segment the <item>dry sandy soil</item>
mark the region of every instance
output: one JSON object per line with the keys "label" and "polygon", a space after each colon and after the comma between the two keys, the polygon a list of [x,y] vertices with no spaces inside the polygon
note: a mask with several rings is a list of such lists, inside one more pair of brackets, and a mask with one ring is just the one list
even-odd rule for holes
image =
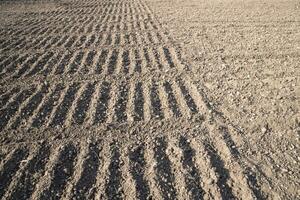
{"label": "dry sandy soil", "polygon": [[265,1],[237,0],[198,1],[158,0],[75,0],[31,1],[22,0],[18,1],[0,1],[0,198],[5,199],[226,199],[300,199],[299,149],[300,125],[300,2],[272,0]]}

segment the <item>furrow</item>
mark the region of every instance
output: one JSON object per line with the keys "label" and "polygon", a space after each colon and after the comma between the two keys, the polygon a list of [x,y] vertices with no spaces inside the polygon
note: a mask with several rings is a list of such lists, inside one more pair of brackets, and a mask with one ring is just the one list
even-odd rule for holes
{"label": "furrow", "polygon": [[74,54],[72,52],[69,52],[65,53],[63,57],[61,59],[57,65],[58,66],[53,67],[55,68],[54,74],[63,74],[66,69],[66,68],[70,62],[72,58],[73,56],[74,58]]}
{"label": "furrow", "polygon": [[29,59],[27,54],[20,56],[17,60],[13,61],[8,65],[7,66],[2,72],[0,75],[0,79],[2,79],[7,78],[10,74],[16,70],[18,66],[21,66]]}
{"label": "furrow", "polygon": [[183,83],[182,80],[177,80],[177,84],[178,84],[182,94],[185,100],[187,105],[191,112],[192,113],[194,114],[198,112],[198,108],[197,107],[194,100],[190,94],[187,88]]}
{"label": "furrow", "polygon": [[163,119],[164,117],[164,115],[162,111],[162,106],[161,101],[159,97],[158,91],[158,87],[157,83],[154,82],[156,81],[152,81],[152,83],[150,91],[151,106],[152,112],[151,114],[152,118],[157,119]]}
{"label": "furrow", "polygon": [[72,74],[73,74],[77,72],[80,67],[83,60],[84,54],[84,52],[81,52],[81,51],[77,53],[73,61],[72,61],[68,67],[69,68],[65,71],[68,71],[65,73]]}
{"label": "furrow", "polygon": [[0,169],[1,169],[0,174],[0,178],[1,182],[0,187],[0,199],[5,194],[6,190],[13,178],[16,172],[18,171],[22,164],[22,161],[25,160],[28,155],[28,150],[23,148],[18,148],[10,154],[7,159],[7,160]]}
{"label": "furrow", "polygon": [[118,98],[114,107],[115,107],[115,111],[114,111],[116,119],[117,122],[121,123],[127,121],[127,115],[126,111],[128,99],[129,87],[128,89],[127,83],[123,82],[125,83],[121,83],[118,90]]}
{"label": "furrow", "polygon": [[229,172],[230,171],[226,168],[225,168],[223,159],[220,156],[217,151],[216,151],[214,146],[212,146],[211,142],[207,141],[204,141],[204,148],[210,158],[210,161],[212,166],[217,174],[218,179],[217,180],[217,184],[220,190],[221,195],[222,199],[233,199],[237,198],[235,197],[231,187],[231,178]]}
{"label": "furrow", "polygon": [[163,83],[164,90],[166,93],[169,107],[172,111],[174,116],[177,117],[183,116],[182,115],[178,106],[178,103],[174,94],[171,84],[167,81]]}
{"label": "furrow", "polygon": [[32,89],[27,89],[22,91],[21,93],[17,95],[15,99],[7,105],[7,107],[1,110],[0,111],[0,119],[1,117],[0,124],[0,131],[3,130],[9,121],[15,114],[19,109],[19,108],[23,103],[26,99],[27,99],[34,93],[35,89],[31,88]]}
{"label": "furrow", "polygon": [[106,121],[108,116],[109,106],[110,101],[112,97],[110,94],[112,93],[112,86],[107,82],[103,82],[103,83],[100,89],[99,96],[96,106],[95,115],[94,124],[102,123]]}
{"label": "furrow", "polygon": [[187,118],[189,118],[191,115],[192,114],[183,94],[182,93],[180,88],[177,83],[178,82],[172,81],[171,84],[170,84],[174,92],[174,96],[176,100],[177,102],[178,100],[178,106],[182,114]]}
{"label": "furrow", "polygon": [[92,199],[95,197],[96,189],[94,185],[96,184],[98,171],[100,164],[101,161],[99,155],[101,148],[99,145],[100,143],[96,141],[97,142],[92,142],[87,145],[86,155],[85,155],[83,159],[80,163],[82,168],[80,176],[75,184],[74,188],[72,190],[70,197],[72,199]]}
{"label": "furrow", "polygon": [[7,59],[0,64],[0,73],[1,73],[5,70],[6,70],[7,67],[12,63],[17,60],[18,60],[19,56],[20,55],[14,55],[7,58]]}
{"label": "furrow", "polygon": [[175,178],[173,173],[172,172],[171,165],[170,161],[166,152],[167,147],[167,143],[165,137],[155,138],[154,155],[154,157],[156,161],[155,172],[156,170],[156,180],[160,190],[161,194],[164,199],[176,199],[177,195],[177,192],[174,185]]}
{"label": "furrow", "polygon": [[130,52],[129,50],[125,50],[124,52],[123,50],[122,59],[123,57],[122,61],[123,73],[127,74],[129,73],[129,69],[131,61]]}
{"label": "furrow", "polygon": [[107,56],[108,58],[109,51],[107,50],[103,50],[100,52],[102,53],[97,56],[98,58],[97,63],[96,61],[95,72],[97,74],[103,73],[101,72],[104,70],[104,66],[106,62]]}
{"label": "furrow", "polygon": [[136,197],[137,198],[143,200],[149,199],[150,197],[150,188],[145,176],[144,172],[146,167],[146,162],[144,156],[144,148],[145,148],[144,144],[140,144],[136,148],[129,150],[130,169],[129,169],[135,183]]}
{"label": "furrow", "polygon": [[56,85],[54,90],[49,93],[49,96],[41,106],[38,110],[37,114],[31,119],[31,126],[36,128],[40,127],[47,122],[51,114],[51,113],[55,106],[56,102],[58,102],[60,98],[63,89],[64,89],[63,85],[59,84],[57,86]]}
{"label": "furrow", "polygon": [[86,74],[88,74],[94,67],[94,62],[95,62],[94,60],[96,53],[95,51],[89,51],[89,52],[85,58],[84,61],[85,59],[85,61],[79,71],[79,73]]}
{"label": "furrow", "polygon": [[55,164],[52,174],[53,174],[51,181],[50,186],[44,190],[43,191],[40,197],[40,199],[60,199],[63,193],[67,183],[72,176],[74,172],[75,171],[74,166],[76,162],[77,155],[79,150],[72,144],[67,144],[60,152],[58,159]]}
{"label": "furrow", "polygon": [[114,73],[116,68],[116,66],[118,62],[119,55],[119,51],[117,50],[113,50],[111,55],[109,61],[107,68],[107,74],[111,74],[110,75]]}
{"label": "furrow", "polygon": [[63,126],[65,122],[66,117],[69,111],[70,106],[71,107],[74,100],[77,92],[79,89],[79,83],[75,83],[69,87],[68,90],[65,95],[63,100],[59,106],[58,107],[54,114],[54,116],[50,124],[48,124],[52,127],[56,127]]}
{"label": "furrow", "polygon": [[151,89],[150,91],[151,84],[148,82],[144,82],[142,86],[142,93],[144,102],[143,108],[144,114],[144,119],[145,121],[149,121],[150,120],[152,115],[151,106],[152,105],[151,102],[151,97],[150,93]]}
{"label": "furrow", "polygon": [[48,89],[47,86],[43,85],[29,100],[29,101],[21,110],[21,111],[15,120],[13,120],[13,122],[10,127],[13,129],[17,129],[20,125],[24,124],[28,118],[32,115],[35,110],[42,101]]}
{"label": "furrow", "polygon": [[201,182],[201,178],[198,170],[195,164],[195,157],[196,155],[195,150],[191,147],[190,143],[185,137],[181,136],[179,140],[179,146],[182,152],[182,157],[181,159],[182,167],[184,170],[185,180],[186,188],[191,199],[203,199],[205,193],[203,189],[200,184]]}
{"label": "furrow", "polygon": [[140,121],[144,119],[144,105],[145,101],[143,91],[143,84],[141,82],[137,82],[139,83],[136,83],[135,87],[134,102],[132,102],[134,106],[134,113],[133,120],[136,121]]}
{"label": "furrow", "polygon": [[4,93],[6,94],[1,95],[0,100],[0,109],[6,108],[4,107],[13,99],[15,95],[19,93],[20,89],[20,87],[16,87],[10,90],[11,91]]}
{"label": "furrow", "polygon": [[51,60],[54,54],[53,52],[48,52],[50,53],[46,53],[37,63],[28,73],[23,76],[29,77],[32,76],[36,74],[43,69],[45,65],[50,61],[48,60]]}
{"label": "furrow", "polygon": [[29,60],[21,66],[21,67],[13,76],[12,74],[12,78],[20,78],[25,72],[31,68],[31,66],[32,66],[36,65],[40,57],[40,55],[35,55],[35,54],[30,58],[29,59]]}
{"label": "furrow", "polygon": [[36,154],[29,162],[21,174],[14,187],[8,199],[22,200],[23,199],[29,199],[33,193],[34,190],[39,179],[43,175],[45,171],[45,167],[50,155],[50,147],[46,144],[42,144]]}
{"label": "furrow", "polygon": [[87,113],[86,113],[89,107],[91,99],[95,89],[95,83],[89,83],[86,87],[85,91],[82,93],[77,101],[77,103],[73,117],[74,123],[79,124],[83,124],[84,121]]}
{"label": "furrow", "polygon": [[127,114],[127,120],[128,122],[132,122],[134,121],[135,101],[135,90],[136,90],[135,86],[135,82],[130,82],[132,83],[128,83],[129,87],[127,104],[126,111],[125,111]]}
{"label": "furrow", "polygon": [[194,166],[199,169],[200,174],[201,173],[199,181],[201,181],[203,186],[203,190],[205,191],[204,195],[205,199],[222,199],[221,190],[218,185],[219,181],[219,176],[216,170],[212,164],[211,159],[208,152],[207,153],[204,144],[205,141],[198,141],[194,139],[193,139],[189,141],[187,140],[183,140],[182,143],[183,143],[181,148],[184,149],[188,148],[189,145],[193,152],[194,150],[196,156],[194,156],[193,163],[194,161]]}
{"label": "furrow", "polygon": [[123,178],[122,180],[121,164],[122,164],[120,150],[118,144],[115,142],[114,142],[110,144],[110,150],[111,154],[109,168],[108,167],[109,173],[109,178],[107,182],[106,183],[105,193],[106,193],[108,199],[122,199],[124,192],[122,188],[122,184]]}
{"label": "furrow", "polygon": [[44,65],[39,74],[45,76],[45,77],[50,75],[54,74],[56,69],[55,66],[57,66],[60,60],[62,59],[63,55],[61,54],[56,53],[52,58],[53,59],[48,60],[47,64]]}

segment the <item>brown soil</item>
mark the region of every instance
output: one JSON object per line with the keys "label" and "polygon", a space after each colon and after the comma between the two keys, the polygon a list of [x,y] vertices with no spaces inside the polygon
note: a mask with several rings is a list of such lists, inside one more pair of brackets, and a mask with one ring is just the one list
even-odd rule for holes
{"label": "brown soil", "polygon": [[87,0],[83,1],[22,1],[4,1],[0,3],[0,160],[0,198],[9,199],[299,199],[299,176],[300,97],[299,70],[300,28],[299,3],[292,1],[215,1],[211,2],[199,1],[116,0],[110,1]]}

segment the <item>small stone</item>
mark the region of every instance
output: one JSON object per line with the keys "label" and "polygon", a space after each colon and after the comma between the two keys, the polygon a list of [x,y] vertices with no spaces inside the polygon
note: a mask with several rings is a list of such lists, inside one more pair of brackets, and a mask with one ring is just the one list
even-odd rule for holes
{"label": "small stone", "polygon": [[264,135],[267,131],[267,128],[266,127],[262,127],[261,130]]}
{"label": "small stone", "polygon": [[288,170],[284,168],[283,168],[280,170],[284,173],[288,172]]}

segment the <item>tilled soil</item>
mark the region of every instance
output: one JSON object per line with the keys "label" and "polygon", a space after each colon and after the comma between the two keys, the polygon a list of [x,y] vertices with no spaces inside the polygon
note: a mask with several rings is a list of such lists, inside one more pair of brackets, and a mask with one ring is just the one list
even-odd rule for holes
{"label": "tilled soil", "polygon": [[[279,188],[271,189],[274,185],[271,178],[246,156],[245,151],[251,147],[248,139],[234,123],[213,107],[204,87],[200,84],[192,63],[184,57],[185,51],[184,44],[173,38],[167,27],[163,26],[151,3],[139,0],[85,1],[31,1],[1,2],[0,59],[0,160],[0,198],[7,199],[211,199],[251,199],[280,198]],[[298,194],[283,194],[294,196]]]}

